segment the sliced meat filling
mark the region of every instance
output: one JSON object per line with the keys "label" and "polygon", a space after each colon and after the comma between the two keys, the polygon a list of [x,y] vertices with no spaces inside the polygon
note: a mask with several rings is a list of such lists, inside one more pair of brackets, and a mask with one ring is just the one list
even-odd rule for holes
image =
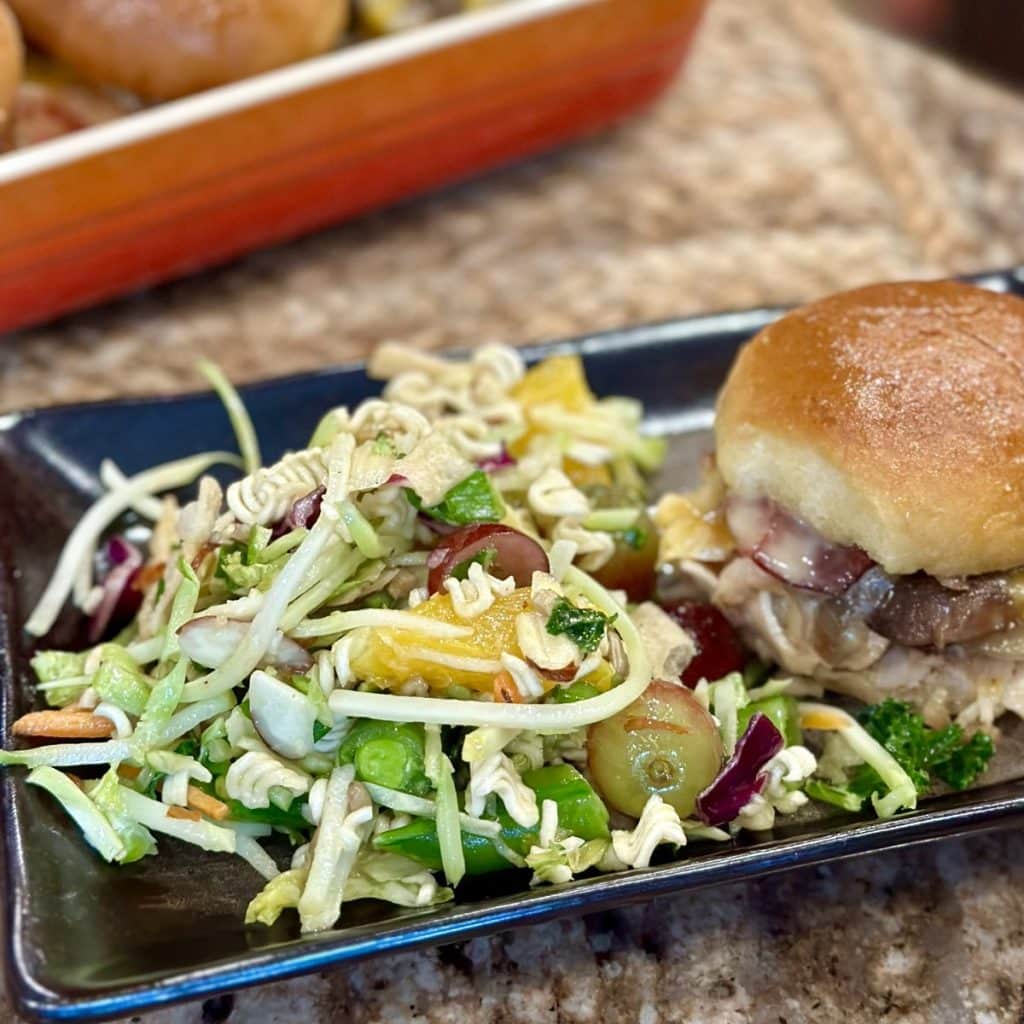
{"label": "sliced meat filling", "polygon": [[892,578],[875,566],[844,594],[844,601],[861,612],[870,628],[880,635],[909,647],[933,647],[940,650],[950,644],[963,643],[1005,629],[1016,621],[1015,608],[1005,576],[995,574],[944,582],[922,573]]}

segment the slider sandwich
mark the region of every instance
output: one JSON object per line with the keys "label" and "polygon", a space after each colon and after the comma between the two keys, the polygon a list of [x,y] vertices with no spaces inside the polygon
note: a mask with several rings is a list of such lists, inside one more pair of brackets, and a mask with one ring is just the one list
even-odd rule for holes
{"label": "slider sandwich", "polygon": [[872,705],[890,696],[913,703],[933,726],[955,719],[967,727],[988,727],[1004,709],[1024,716],[1024,300],[958,282],[876,284],[799,307],[760,332],[741,350],[717,402],[714,461],[698,493],[664,498],[656,514],[664,532],[663,556],[675,562],[701,597],[716,604],[763,660]]}

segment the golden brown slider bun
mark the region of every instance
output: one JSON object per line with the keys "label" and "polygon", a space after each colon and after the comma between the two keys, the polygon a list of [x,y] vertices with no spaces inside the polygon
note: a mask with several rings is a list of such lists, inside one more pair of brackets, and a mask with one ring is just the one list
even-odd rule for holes
{"label": "golden brown slider bun", "polygon": [[27,36],[46,51],[63,60],[86,78],[122,87],[150,99],[168,99],[232,81],[325,52],[336,42],[347,20],[348,0],[11,0]]}
{"label": "golden brown slider bun", "polygon": [[13,15],[6,4],[0,0],[0,140],[4,135],[8,126],[16,91],[22,76],[24,55],[20,33]]}
{"label": "golden brown slider bun", "polygon": [[1024,300],[949,281],[874,285],[826,298],[795,310],[760,332],[739,354],[718,401],[716,425],[717,461],[726,482],[737,494],[768,496],[810,523],[830,541],[859,546],[891,573],[907,574],[920,570],[939,577],[980,574],[1024,565]]}

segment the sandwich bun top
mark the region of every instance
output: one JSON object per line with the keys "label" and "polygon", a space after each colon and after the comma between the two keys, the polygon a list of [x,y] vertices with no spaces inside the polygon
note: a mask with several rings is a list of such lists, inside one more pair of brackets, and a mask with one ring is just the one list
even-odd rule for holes
{"label": "sandwich bun top", "polygon": [[47,52],[67,63],[84,77],[98,83],[118,86],[148,99],[170,99],[223,84],[323,53],[335,44],[347,21],[348,0],[9,0],[27,36]]}
{"label": "sandwich bun top", "polygon": [[0,151],[3,151],[3,142],[8,129],[16,91],[22,76],[24,55],[22,42],[18,26],[10,9],[4,1],[0,0]]}
{"label": "sandwich bun top", "polygon": [[760,332],[741,351],[718,399],[715,428],[718,466],[729,488],[742,496],[767,496],[810,523],[829,541],[860,547],[891,574],[907,574],[921,570],[938,577],[972,575],[1024,566],[1024,300],[955,281],[878,284],[838,294],[796,309]]}

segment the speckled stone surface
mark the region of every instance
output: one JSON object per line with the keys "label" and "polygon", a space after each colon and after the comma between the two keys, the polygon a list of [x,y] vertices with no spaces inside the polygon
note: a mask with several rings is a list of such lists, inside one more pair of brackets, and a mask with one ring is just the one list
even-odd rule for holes
{"label": "speckled stone surface", "polygon": [[904,1024],[1016,1024],[1024,1014],[1024,834],[1010,833],[915,848],[720,888],[574,920],[547,924],[439,950],[386,958],[292,982],[146,1016],[144,1024],[211,1024],[216,1021],[292,1024],[307,1020],[349,1024],[499,1024],[589,1024],[620,1021],[737,1024],[798,1024],[892,1022]]}
{"label": "speckled stone surface", "polygon": [[[837,19],[822,0],[714,0],[683,79],[655,109],[597,140],[121,303],[5,340],[0,347],[0,409],[129,393],[166,392],[200,386],[192,367],[199,353],[213,356],[240,381],[356,358],[388,336],[436,348],[496,339],[518,342],[703,311],[796,301],[877,278],[949,274],[1024,261],[1024,102],[932,57]],[[1009,833],[911,849],[472,941],[463,946],[398,956],[135,1018],[143,1024],[352,1024],[426,1022],[591,1024],[602,1021],[816,1024],[829,1021],[1006,1024],[1024,1020],[1024,835]],[[0,1021],[16,1020],[0,996]]]}

